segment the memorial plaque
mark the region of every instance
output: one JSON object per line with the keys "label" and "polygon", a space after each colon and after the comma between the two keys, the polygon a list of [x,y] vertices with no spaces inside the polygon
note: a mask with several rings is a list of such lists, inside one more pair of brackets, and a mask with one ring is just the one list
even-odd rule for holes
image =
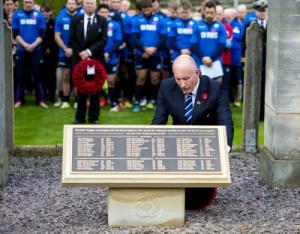
{"label": "memorial plaque", "polygon": [[187,187],[210,187],[225,186],[230,184],[229,162],[227,150],[226,129],[222,126],[126,126],[111,126],[65,125],[64,133],[63,172],[62,181],[63,185],[86,185],[97,184],[110,187]]}

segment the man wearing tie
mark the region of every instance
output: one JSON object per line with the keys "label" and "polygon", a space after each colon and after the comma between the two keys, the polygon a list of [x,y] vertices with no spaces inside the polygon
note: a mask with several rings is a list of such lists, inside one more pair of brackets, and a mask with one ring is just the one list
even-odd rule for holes
{"label": "man wearing tie", "polygon": [[253,8],[255,9],[255,13],[257,17],[256,22],[260,27],[263,31],[263,37],[262,66],[261,88],[260,111],[260,121],[264,121],[265,104],[264,106],[265,96],[265,87],[266,67],[266,58],[267,50],[266,52],[267,46],[267,31],[268,11],[268,4],[266,0],[260,0],[253,3]]}
{"label": "man wearing tie", "polygon": [[[84,0],[83,3],[84,11],[85,11],[84,15],[75,16],[72,20],[70,27],[70,40],[69,42],[70,46],[73,50],[72,65],[72,69],[78,63],[82,60],[92,58],[97,60],[104,64],[104,47],[106,43],[107,39],[107,23],[106,19],[100,16],[95,13],[96,9],[96,0]],[[90,104],[88,116],[88,122],[93,124],[97,123],[99,116],[100,109],[99,106],[99,93],[90,96]],[[78,91],[77,96],[78,107],[75,118],[75,123],[85,123],[86,107],[86,103],[88,96],[79,92]]]}
{"label": "man wearing tie", "polygon": [[[232,148],[233,132],[233,125],[231,113],[228,104],[228,100],[224,92],[223,86],[221,83],[206,76],[201,76],[200,72],[193,58],[188,55],[181,55],[173,62],[173,69],[174,79],[162,80],[157,101],[157,105],[154,117],[152,121],[152,125],[163,125],[167,123],[169,114],[173,119],[173,125],[222,125],[226,126],[228,146]],[[215,188],[188,188],[186,191],[186,209],[197,209],[202,208],[202,205],[208,202],[215,193]]]}

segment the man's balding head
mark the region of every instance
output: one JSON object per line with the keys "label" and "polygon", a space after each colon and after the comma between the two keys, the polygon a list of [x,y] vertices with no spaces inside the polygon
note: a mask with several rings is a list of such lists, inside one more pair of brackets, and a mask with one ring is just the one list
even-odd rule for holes
{"label": "man's balding head", "polygon": [[172,67],[174,75],[175,80],[177,84],[181,89],[184,93],[191,93],[197,85],[200,73],[200,72],[194,60],[191,56],[187,55],[179,55],[175,60]]}
{"label": "man's balding head", "polygon": [[247,9],[246,5],[242,4],[240,5],[238,5],[237,10],[237,15],[240,20],[243,20],[244,18],[247,14]]}
{"label": "man's balding head", "polygon": [[96,11],[97,5],[96,0],[83,0],[83,5],[85,12],[87,15],[91,15]]}

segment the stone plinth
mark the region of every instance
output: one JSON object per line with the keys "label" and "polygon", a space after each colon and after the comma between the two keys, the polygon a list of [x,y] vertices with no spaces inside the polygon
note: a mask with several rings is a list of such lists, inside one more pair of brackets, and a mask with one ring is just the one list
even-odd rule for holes
{"label": "stone plinth", "polygon": [[261,162],[261,174],[268,183],[273,185],[288,186],[300,186],[300,91],[300,68],[299,64],[300,60],[298,55],[300,51],[300,27],[298,23],[300,18],[300,2],[291,0],[284,1],[276,0],[271,0],[269,4],[268,34],[267,51],[266,95],[265,102],[265,146],[262,152],[263,154]]}
{"label": "stone plinth", "polygon": [[180,226],[184,225],[185,205],[185,189],[118,189],[109,189],[108,218],[108,225],[112,227],[129,226]]}
{"label": "stone plinth", "polygon": [[6,138],[6,130],[8,126],[6,126],[6,93],[5,86],[6,88],[5,81],[5,39],[4,34],[3,13],[3,1],[1,1],[0,6],[0,187],[4,186],[6,184],[7,178],[8,155],[7,151]]}

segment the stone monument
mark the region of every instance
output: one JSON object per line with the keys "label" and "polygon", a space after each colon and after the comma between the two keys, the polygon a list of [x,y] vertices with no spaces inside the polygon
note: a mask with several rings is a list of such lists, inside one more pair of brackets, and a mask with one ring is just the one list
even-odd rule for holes
{"label": "stone monument", "polygon": [[228,186],[231,182],[230,177],[226,132],[225,126],[143,126],[139,125],[115,126],[100,125],[96,126],[81,125],[65,125],[64,136],[62,182],[62,186],[109,186],[108,213],[108,226],[138,226],[142,225],[179,226],[184,225],[185,203],[185,188],[212,188]]}
{"label": "stone monument", "polygon": [[4,186],[6,184],[8,171],[7,173],[8,161],[8,154],[6,146],[6,139],[5,112],[6,114],[5,105],[5,57],[4,50],[5,52],[4,34],[3,13],[3,1],[1,1],[0,4],[0,186]]}
{"label": "stone monument", "polygon": [[4,186],[6,184],[8,172],[8,152],[13,149],[13,143],[14,139],[13,130],[13,79],[13,62],[12,57],[11,30],[6,21],[3,21],[3,1],[1,1],[0,6],[0,186]]}
{"label": "stone monument", "polygon": [[300,18],[300,1],[290,0],[283,1],[281,0],[273,0],[269,2],[267,53],[266,86],[265,109],[265,134],[264,145],[261,160],[261,172],[264,179],[270,184],[277,186],[300,186],[300,65],[300,26],[299,22]]}

